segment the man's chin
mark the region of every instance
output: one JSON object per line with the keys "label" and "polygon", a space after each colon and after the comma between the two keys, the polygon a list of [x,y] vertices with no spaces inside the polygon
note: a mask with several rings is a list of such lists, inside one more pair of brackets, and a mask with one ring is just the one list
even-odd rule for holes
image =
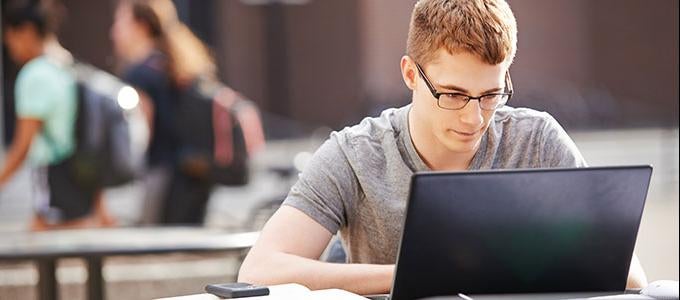
{"label": "man's chin", "polygon": [[480,139],[476,139],[472,140],[464,141],[448,139],[443,145],[450,151],[454,153],[459,153],[461,154],[466,153],[475,152],[479,146]]}

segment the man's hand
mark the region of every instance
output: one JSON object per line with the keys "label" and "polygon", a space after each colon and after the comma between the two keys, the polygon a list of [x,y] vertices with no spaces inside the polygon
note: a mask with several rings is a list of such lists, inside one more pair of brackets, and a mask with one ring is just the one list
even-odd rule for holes
{"label": "man's hand", "polygon": [[370,294],[387,293],[391,285],[395,265],[341,264],[336,264],[317,261],[332,238],[332,233],[298,209],[284,205],[271,218],[264,227],[258,240],[244,261],[239,272],[238,281],[261,285],[268,285],[290,283],[298,283],[304,285],[313,290],[319,289],[338,288],[360,294]]}
{"label": "man's hand", "polygon": [[637,256],[633,254],[632,260],[630,265],[626,288],[630,289],[645,288],[648,284],[647,278],[639,260]]}

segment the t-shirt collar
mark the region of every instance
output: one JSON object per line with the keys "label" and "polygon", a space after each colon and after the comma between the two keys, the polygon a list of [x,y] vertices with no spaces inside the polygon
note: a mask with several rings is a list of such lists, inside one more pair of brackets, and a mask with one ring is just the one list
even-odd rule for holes
{"label": "t-shirt collar", "polygon": [[[400,132],[399,136],[400,142],[405,147],[409,162],[410,167],[412,168],[414,172],[433,171],[425,163],[417,152],[412,140],[409,128],[409,120],[408,116],[412,105],[410,104],[399,110],[398,122]],[[467,169],[472,170],[480,169],[483,159],[486,154],[486,147],[488,139],[489,131],[493,130],[494,121],[492,121],[486,132],[482,137],[479,147]]]}

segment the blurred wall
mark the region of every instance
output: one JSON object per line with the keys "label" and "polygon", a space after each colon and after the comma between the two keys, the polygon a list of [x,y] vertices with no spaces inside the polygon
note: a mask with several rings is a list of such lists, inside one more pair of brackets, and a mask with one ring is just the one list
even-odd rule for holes
{"label": "blurred wall", "polygon": [[592,45],[591,50],[596,58],[593,62],[592,70],[598,81],[610,89],[611,93],[621,107],[622,113],[616,123],[628,127],[655,125],[678,125],[679,99],[678,79],[678,40],[679,34],[678,11],[678,0],[630,1],[604,0],[592,1],[589,16],[593,33],[590,39]]}
{"label": "blurred wall", "polygon": [[218,1],[218,9],[222,17],[215,18],[219,36],[215,52],[225,54],[218,58],[226,82],[258,101],[269,112],[304,122],[334,126],[340,126],[348,120],[356,120],[359,112],[363,111],[359,96],[360,77],[359,72],[358,24],[357,20],[358,6],[356,0],[338,1],[321,0],[299,5],[272,4],[268,5],[247,5],[240,1]]}
{"label": "blurred wall", "polygon": [[[595,117],[592,106],[583,95],[585,87],[595,82],[590,69],[594,55],[590,50],[589,35],[590,27],[587,12],[591,2],[576,0],[556,0],[552,1],[512,1],[511,5],[518,23],[518,48],[516,58],[511,70],[515,92],[510,106],[526,106],[551,112],[562,124],[570,126],[582,122],[590,117]],[[600,106],[601,100],[594,104]]]}
{"label": "blurred wall", "polygon": [[511,70],[518,96],[513,98],[513,104],[547,110],[568,128],[678,127],[678,1],[668,0],[641,1],[633,0],[604,0],[600,1],[570,0],[537,1],[532,0],[510,0],[518,21],[519,33],[518,57]]}
{"label": "blurred wall", "polygon": [[111,72],[115,70],[115,58],[112,51],[112,45],[109,35],[109,30],[113,20],[114,7],[113,1],[66,0],[61,0],[64,4],[67,10],[65,18],[63,20],[59,33],[60,40],[64,47],[70,50],[76,58],[87,62]]}
{"label": "blurred wall", "polygon": [[406,42],[411,12],[415,1],[373,0],[373,1],[360,1],[360,23],[361,71],[363,97],[371,115],[376,115],[386,107],[400,106],[410,102],[410,94],[403,82],[400,67],[400,58],[406,54]]}
{"label": "blurred wall", "polygon": [[[181,17],[213,48],[222,80],[260,104],[268,119],[285,119],[293,123],[339,128],[356,122],[368,114],[375,115],[385,107],[404,105],[410,101],[410,92],[402,83],[398,61],[405,52],[405,42],[413,0],[310,0],[297,5],[253,5],[237,0],[204,0],[200,1],[176,0]],[[519,34],[518,54],[511,70],[516,90],[511,105],[531,107],[551,112],[567,129],[646,127],[678,127],[678,0],[640,0],[509,0],[518,20]],[[69,11],[60,34],[63,44],[78,57],[112,72],[117,71],[108,34],[115,1],[63,0]],[[278,131],[283,136],[289,127],[267,122],[270,131]],[[11,111],[11,98],[3,105]],[[5,82],[13,80],[10,73]]]}

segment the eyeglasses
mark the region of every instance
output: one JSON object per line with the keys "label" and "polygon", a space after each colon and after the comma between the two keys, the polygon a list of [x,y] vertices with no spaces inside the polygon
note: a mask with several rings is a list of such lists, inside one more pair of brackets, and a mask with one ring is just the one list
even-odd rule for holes
{"label": "eyeglasses", "polygon": [[475,97],[460,93],[455,92],[451,93],[442,93],[438,92],[425,74],[421,66],[416,62],[416,66],[420,75],[423,79],[431,93],[433,97],[437,99],[437,103],[440,108],[450,110],[459,110],[463,108],[472,100],[478,100],[481,110],[493,111],[505,105],[510,99],[513,93],[512,84],[509,72],[506,72],[505,83],[505,92],[499,93],[490,93]]}

